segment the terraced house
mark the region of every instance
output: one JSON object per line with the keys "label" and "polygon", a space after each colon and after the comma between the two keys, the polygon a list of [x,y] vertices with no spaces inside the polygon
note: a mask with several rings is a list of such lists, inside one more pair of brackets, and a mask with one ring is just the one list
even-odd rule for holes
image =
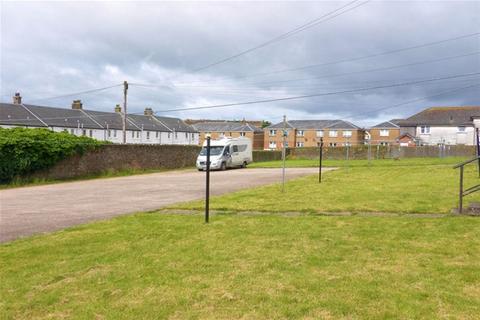
{"label": "terraced house", "polygon": [[[347,121],[341,120],[291,120],[286,122],[287,135],[286,140],[286,147],[292,148],[313,147],[319,146],[322,137],[325,145],[331,147],[356,145],[364,143],[364,130],[357,126]],[[277,150],[282,149],[283,143],[283,130],[284,126],[283,121],[264,128],[264,149],[269,150]]]}
{"label": "terraced house", "polygon": [[[39,128],[47,128],[53,131],[60,132],[64,131],[74,135],[91,137],[95,139],[119,143],[123,143],[123,114],[119,104],[114,108],[114,112],[104,112],[84,109],[81,100],[74,100],[71,109],[23,104],[21,96],[18,92],[14,97],[13,103],[0,103],[0,126],[7,128],[16,127]],[[155,116],[151,108],[145,108],[143,115],[128,114],[126,125],[126,142],[136,144],[173,144],[194,145],[198,144],[199,135],[194,128],[184,123],[181,119]]]}
{"label": "terraced house", "polygon": [[203,144],[206,135],[210,135],[212,139],[218,139],[224,137],[233,137],[233,138],[242,136],[251,139],[253,149],[262,149],[264,144],[264,137],[263,130],[254,125],[244,121],[207,121],[203,122],[198,122],[191,125],[200,133],[199,143]]}

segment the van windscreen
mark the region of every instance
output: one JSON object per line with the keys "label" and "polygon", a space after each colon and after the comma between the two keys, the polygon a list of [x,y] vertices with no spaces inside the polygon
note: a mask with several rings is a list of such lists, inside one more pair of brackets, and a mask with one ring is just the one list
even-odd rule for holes
{"label": "van windscreen", "polygon": [[[224,148],[224,146],[211,146],[210,149],[210,155],[216,156],[221,154]],[[201,156],[205,156],[207,155],[207,151],[206,147],[202,147],[200,154]]]}

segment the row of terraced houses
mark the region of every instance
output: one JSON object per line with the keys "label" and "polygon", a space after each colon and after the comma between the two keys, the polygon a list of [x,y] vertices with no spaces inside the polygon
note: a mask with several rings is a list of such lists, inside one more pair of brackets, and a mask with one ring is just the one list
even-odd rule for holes
{"label": "row of terraced houses", "polygon": [[[330,147],[359,145],[363,144],[411,146],[424,145],[474,145],[476,140],[476,129],[480,127],[480,106],[461,106],[457,107],[431,107],[405,119],[394,119],[380,123],[369,128],[363,128],[343,119],[325,120],[290,120],[261,127],[264,122],[258,121],[182,120],[178,118],[156,116],[150,108],[145,108],[143,114],[127,114],[126,143],[149,144],[172,144],[201,145],[208,134],[214,139],[243,136],[252,139],[253,149],[277,150],[282,148],[285,134],[285,146],[290,148],[317,147],[323,141],[324,145]],[[74,100],[70,108],[59,108],[24,104],[19,93],[15,93],[12,103],[0,103],[0,127],[8,128],[13,127],[48,128],[54,131],[64,131],[76,135],[87,136],[120,144],[123,140],[122,132],[124,115],[119,105],[113,108],[113,112],[96,111],[83,107],[81,100]]]}

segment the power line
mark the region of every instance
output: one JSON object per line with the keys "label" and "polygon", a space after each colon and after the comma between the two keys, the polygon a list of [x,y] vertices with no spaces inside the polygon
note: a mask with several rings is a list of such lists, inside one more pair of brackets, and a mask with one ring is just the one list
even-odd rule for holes
{"label": "power line", "polygon": [[285,39],[290,37],[298,33],[313,27],[330,20],[345,13],[364,5],[370,1],[370,0],[365,1],[352,7],[345,10],[339,13],[335,13],[353,4],[359,0],[355,0],[330,12],[305,24],[295,28],[294,29],[275,37],[265,42],[258,45],[242,51],[238,53],[209,64],[192,70],[190,73],[196,73],[212,67],[226,62],[234,59],[274,43]]}
{"label": "power line", "polygon": [[[245,83],[245,84],[254,86],[271,84],[292,82],[312,80],[328,78],[338,77],[350,75],[366,73],[383,71],[396,69],[406,67],[421,65],[425,64],[438,62],[455,59],[467,57],[480,54],[480,51],[476,51],[470,53],[452,56],[435,59],[416,62],[405,64],[384,67],[364,70],[350,72],[337,74],[329,74],[306,78],[302,78],[282,80],[271,81],[263,82],[255,82]],[[181,86],[190,88],[195,86],[188,86]],[[210,87],[208,86],[199,86],[202,87]]]}
{"label": "power line", "polygon": [[155,113],[174,112],[181,111],[194,110],[207,109],[229,107],[243,105],[247,105],[265,103],[272,102],[293,100],[314,97],[323,96],[352,93],[372,90],[388,88],[404,86],[428,82],[445,80],[469,76],[476,75],[480,74],[480,72],[475,72],[477,73],[472,73],[456,75],[449,76],[417,81],[409,82],[380,86],[371,87],[340,91],[314,94],[295,96],[280,98],[259,100],[225,104],[207,106],[195,107],[190,107],[156,111]]}
{"label": "power line", "polygon": [[[252,74],[236,78],[241,79],[253,77],[262,76],[287,72],[296,71],[312,68],[337,64],[357,61],[391,54],[401,52],[422,48],[467,38],[479,36],[480,32],[475,32],[477,33],[466,34],[450,38],[427,43],[396,49],[391,50],[364,56],[349,58],[341,59],[323,63],[306,65],[300,67],[284,69],[273,71],[261,73]],[[194,81],[197,82],[205,82],[203,81]]]}
{"label": "power line", "polygon": [[43,101],[47,100],[51,100],[61,98],[86,94],[97,92],[101,91],[120,86],[124,85],[122,84],[117,84],[111,86],[93,89],[83,91],[79,92],[72,93],[66,94],[44,98],[31,100],[31,102]]}

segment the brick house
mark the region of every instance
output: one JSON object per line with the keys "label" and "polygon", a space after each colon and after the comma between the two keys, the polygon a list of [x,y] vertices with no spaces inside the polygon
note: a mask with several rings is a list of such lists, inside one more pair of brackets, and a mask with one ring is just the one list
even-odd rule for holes
{"label": "brick house", "polygon": [[398,145],[398,139],[400,135],[400,127],[398,123],[401,119],[391,119],[393,120],[382,122],[372,127],[367,131],[370,135],[370,141],[371,145],[385,145],[383,146],[392,145]]}
{"label": "brick house", "polygon": [[[291,120],[286,122],[287,136],[287,143],[286,147],[294,148],[309,147],[315,147],[319,146],[322,137],[325,145],[333,147],[338,146],[358,145],[364,143],[364,130],[349,122],[342,120]],[[282,135],[284,124],[280,122],[264,128],[264,150],[278,150],[282,148],[282,143],[283,139]]]}
{"label": "brick house", "polygon": [[209,134],[212,139],[218,139],[224,137],[239,137],[241,136],[246,137],[252,140],[252,146],[254,150],[262,149],[264,144],[264,137],[263,130],[245,121],[208,121],[204,122],[198,122],[191,125],[200,133],[199,144],[202,145],[205,139],[205,135]]}

